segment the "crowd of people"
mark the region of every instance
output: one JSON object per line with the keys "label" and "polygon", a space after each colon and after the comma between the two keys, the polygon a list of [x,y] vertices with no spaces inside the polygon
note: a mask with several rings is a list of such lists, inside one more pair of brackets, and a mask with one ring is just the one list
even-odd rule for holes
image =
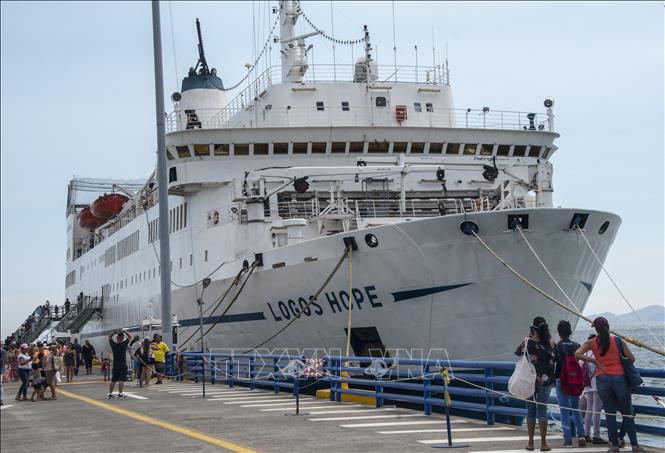
{"label": "crowd of people", "polygon": [[43,325],[44,320],[54,321],[59,320],[72,309],[72,305],[68,298],[62,305],[52,305],[48,299],[44,304],[36,306],[33,311],[19,327],[19,328],[4,340],[6,350],[9,344],[20,344],[26,341],[31,334],[38,333],[39,327]]}
{"label": "crowd of people", "polygon": [[[555,388],[560,409],[564,447],[573,448],[573,441],[576,437],[578,447],[585,447],[587,443],[610,446],[608,452],[619,452],[624,445],[624,435],[628,435],[633,453],[646,451],[638,444],[633,414],[631,391],[622,361],[622,354],[631,364],[636,360],[626,342],[610,334],[608,320],[601,316],[592,321],[596,332],[581,345],[571,339],[572,329],[569,321],[560,321],[557,326],[558,342],[552,338],[548,324],[543,317],[536,317],[533,321],[526,341],[520,344],[515,353],[520,357],[526,353],[536,372],[535,392],[527,403],[527,420],[528,442],[525,450],[533,451],[535,430],[537,420],[540,434],[540,451],[550,451],[547,441],[548,407],[551,390]],[[600,438],[600,414],[604,407],[609,441]],[[621,413],[622,419],[621,428],[617,428],[617,413]]]}
{"label": "crowd of people", "polygon": [[[551,390],[555,388],[560,408],[564,447],[572,447],[576,438],[578,447],[584,447],[589,443],[597,445],[609,445],[609,452],[619,452],[624,445],[624,435],[628,436],[633,453],[645,452],[637,440],[631,392],[624,360],[633,363],[635,358],[625,341],[610,334],[608,321],[603,317],[596,318],[592,324],[596,331],[581,345],[571,339],[572,329],[568,321],[562,320],[557,324],[558,342],[552,337],[547,321],[542,317],[536,317],[530,327],[528,335],[515,352],[519,357],[525,354],[535,370],[535,391],[527,402],[527,422],[528,442],[525,450],[533,451],[536,421],[540,431],[540,451],[550,451],[547,441],[548,409]],[[82,347],[75,338],[72,343],[60,341],[48,344],[39,343],[30,346],[26,343],[16,344],[8,340],[0,351],[0,362],[3,379],[22,381],[15,400],[27,401],[28,388],[32,387],[30,401],[57,400],[56,386],[61,374],[70,383],[78,373],[80,364],[84,363],[88,375],[92,373],[92,364],[97,352],[87,339]],[[116,329],[108,337],[111,354],[100,357],[100,368],[105,381],[110,380],[108,399],[114,398],[115,384],[119,384],[117,398],[124,398],[124,382],[136,379],[138,386],[147,386],[154,376],[157,385],[163,382],[166,354],[170,351],[159,334],[141,339],[122,329]],[[600,417],[604,408],[609,441],[600,437]],[[617,426],[617,413],[622,415],[621,427]],[[0,385],[0,405],[2,402],[2,389]],[[128,366],[127,357],[128,353],[131,359]],[[43,311],[30,316],[40,316]],[[50,397],[44,396],[48,389]],[[5,365],[10,369],[5,373]]]}

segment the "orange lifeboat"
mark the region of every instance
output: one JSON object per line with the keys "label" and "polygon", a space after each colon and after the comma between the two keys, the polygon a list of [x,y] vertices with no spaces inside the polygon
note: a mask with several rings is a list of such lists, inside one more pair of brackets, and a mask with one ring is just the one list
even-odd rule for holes
{"label": "orange lifeboat", "polygon": [[128,201],[128,197],[120,194],[111,194],[107,195],[103,195],[93,202],[91,206],[91,211],[93,215],[104,223],[112,217],[116,215],[121,211],[124,204]]}
{"label": "orange lifeboat", "polygon": [[104,223],[100,219],[94,216],[90,208],[91,207],[86,207],[79,213],[78,222],[81,227],[92,230],[96,229]]}

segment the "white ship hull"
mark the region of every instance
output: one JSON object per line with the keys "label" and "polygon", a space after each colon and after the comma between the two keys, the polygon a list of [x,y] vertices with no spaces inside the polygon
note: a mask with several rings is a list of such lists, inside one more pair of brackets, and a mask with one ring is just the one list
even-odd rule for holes
{"label": "white ship hull", "polygon": [[[574,326],[578,319],[525,285],[499,263],[474,237],[463,234],[459,225],[466,219],[479,225],[479,235],[508,263],[545,291],[564,303],[566,299],[543,269],[518,232],[507,229],[507,215],[518,212],[529,214],[529,227],[524,234],[550,271],[579,310],[583,310],[601,268],[580,234],[567,228],[575,211],[589,213],[584,232],[601,261],[605,259],[620,224],[619,216],[605,212],[567,209],[538,208],[455,215],[418,219],[328,236],[278,248],[263,251],[263,266],[256,268],[239,297],[224,318],[218,318],[238,289],[233,290],[212,316],[205,328],[217,322],[205,338],[209,349],[232,349],[242,352],[262,343],[293,318],[322,284],[344,252],[343,238],[353,236],[358,246],[352,258],[353,329],[375,327],[382,343],[391,354],[408,353],[464,359],[509,360],[517,344],[525,335],[534,316],[544,316],[553,328],[560,319],[568,319]],[[348,263],[344,263],[313,305],[300,318],[263,348],[301,350],[322,349],[344,351],[347,321]],[[106,337],[112,329],[122,326],[139,333],[142,320],[150,315],[159,316],[159,276],[132,290],[105,302],[102,320],[89,322],[82,331],[81,338],[89,338],[100,351],[108,348]],[[172,287],[173,310],[181,325],[178,334],[180,345],[198,329],[198,307],[196,301],[202,287],[186,288]],[[205,308],[210,307],[227,288],[245,259],[252,263],[254,255],[246,255],[223,265],[204,294]],[[130,259],[155,261],[154,251],[148,246]],[[85,282],[88,287],[98,287],[112,279],[98,271],[99,282]],[[378,247],[370,248],[364,239],[369,232],[379,240]],[[186,346],[191,350],[199,347],[195,336]],[[598,229],[607,221],[611,224],[602,235]],[[76,285],[67,290],[74,296],[79,290]],[[284,263],[283,267],[272,268],[275,263]],[[191,238],[180,238],[189,244]]]}

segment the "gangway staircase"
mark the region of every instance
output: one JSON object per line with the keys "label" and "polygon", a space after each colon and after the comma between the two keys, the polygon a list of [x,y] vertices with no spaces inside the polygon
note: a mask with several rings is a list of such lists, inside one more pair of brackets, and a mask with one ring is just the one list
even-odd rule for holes
{"label": "gangway staircase", "polygon": [[103,313],[103,297],[81,296],[76,304],[73,304],[68,312],[67,311],[58,324],[53,329],[58,332],[65,332],[78,333],[89,320],[95,315],[101,318]]}
{"label": "gangway staircase", "polygon": [[22,343],[26,343],[30,344],[40,337],[41,334],[48,328],[51,323],[50,317],[45,314],[34,324],[30,330],[23,335],[19,340]]}

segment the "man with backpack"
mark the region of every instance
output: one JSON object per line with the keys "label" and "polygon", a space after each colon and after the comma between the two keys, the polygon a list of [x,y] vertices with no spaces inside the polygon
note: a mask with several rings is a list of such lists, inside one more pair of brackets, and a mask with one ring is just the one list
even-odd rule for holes
{"label": "man with backpack", "polygon": [[557,329],[560,339],[556,348],[557,362],[555,374],[556,378],[555,383],[558,401],[560,406],[561,420],[564,437],[564,447],[573,447],[572,438],[574,434],[571,425],[574,429],[578,437],[578,447],[586,446],[584,423],[579,408],[579,398],[584,389],[584,374],[581,366],[574,354],[580,345],[570,339],[572,328],[568,321],[563,320],[558,323]]}

